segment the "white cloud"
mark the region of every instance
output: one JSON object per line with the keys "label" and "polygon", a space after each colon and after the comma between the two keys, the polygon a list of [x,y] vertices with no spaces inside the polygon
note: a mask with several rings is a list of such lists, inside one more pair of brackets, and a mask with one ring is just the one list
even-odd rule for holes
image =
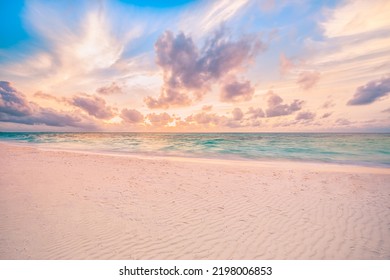
{"label": "white cloud", "polygon": [[389,18],[390,10],[390,1],[386,0],[349,0],[341,6],[327,12],[328,16],[326,21],[321,24],[324,29],[325,35],[330,38],[334,37],[347,36],[374,31],[382,29],[386,29],[390,28],[390,22]]}
{"label": "white cloud", "polygon": [[[29,45],[28,49],[23,52],[23,57],[19,52],[11,62],[2,64],[0,74],[10,80],[16,80],[29,81],[29,87],[47,91],[66,91],[81,86],[78,90],[83,90],[83,85],[94,84],[102,78],[103,71],[110,70],[108,74],[116,76],[121,75],[117,66],[130,42],[141,34],[141,28],[138,22],[133,22],[133,26],[129,25],[119,31],[116,27],[118,19],[110,17],[110,10],[116,7],[105,6],[105,3],[94,2],[88,3],[90,6],[75,10],[70,9],[73,5],[69,5],[65,2],[45,2],[32,0],[27,2],[24,16],[25,24],[35,39],[35,43]],[[119,18],[125,14],[118,14]]]}
{"label": "white cloud", "polygon": [[[194,8],[183,14],[181,21],[179,24],[179,29],[188,33],[193,33],[194,37],[202,36],[202,34],[206,34],[216,29],[223,23],[234,17],[234,15],[248,4],[249,0],[234,1],[226,0],[220,0],[218,1],[202,1],[200,5],[196,9]],[[208,3],[205,5],[203,4]]]}

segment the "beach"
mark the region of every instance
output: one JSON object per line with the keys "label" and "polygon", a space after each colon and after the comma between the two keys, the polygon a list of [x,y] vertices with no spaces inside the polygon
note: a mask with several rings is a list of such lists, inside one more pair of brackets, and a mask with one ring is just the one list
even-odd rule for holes
{"label": "beach", "polygon": [[49,150],[0,143],[0,259],[283,259],[390,259],[390,168],[277,161],[264,161],[128,156]]}

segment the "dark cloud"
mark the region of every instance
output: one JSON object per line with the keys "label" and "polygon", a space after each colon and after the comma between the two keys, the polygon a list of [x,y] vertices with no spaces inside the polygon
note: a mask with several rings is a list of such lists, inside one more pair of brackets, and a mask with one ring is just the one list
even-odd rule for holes
{"label": "dark cloud", "polygon": [[317,114],[307,111],[305,112],[299,112],[296,117],[295,119],[298,120],[304,120],[309,121],[310,119],[310,121],[314,119],[316,115]]}
{"label": "dark cloud", "polygon": [[275,94],[272,91],[268,93],[268,102],[267,100],[268,106],[266,113],[267,117],[273,117],[280,116],[289,115],[297,111],[301,110],[302,106],[304,102],[301,100],[295,100],[290,104],[283,104],[283,99],[279,96]]}
{"label": "dark cloud", "polygon": [[191,37],[187,36],[182,32],[175,36],[172,32],[167,31],[155,42],[156,62],[163,70],[164,82],[160,95],[157,99],[152,97],[146,97],[145,102],[149,108],[167,108],[171,106],[183,106],[191,104],[192,100],[188,94],[192,93],[197,100],[201,99],[204,94],[210,89],[211,83],[219,81],[228,74],[232,75],[252,60],[259,51],[264,48],[263,44],[256,38],[252,36],[242,37],[235,41],[231,40],[226,29],[222,28],[211,37],[207,39],[203,47],[200,49],[195,45]]}
{"label": "dark cloud", "polygon": [[75,96],[68,101],[69,103],[82,109],[88,113],[90,115],[95,117],[99,119],[109,119],[115,116],[112,108],[106,105],[106,103],[104,99],[96,96],[92,96],[84,94],[83,95],[79,95]]}
{"label": "dark cloud", "polygon": [[119,85],[114,82],[112,82],[109,86],[101,87],[96,90],[97,93],[104,95],[108,95],[119,94],[123,93],[122,89]]}
{"label": "dark cloud", "polygon": [[221,97],[221,101],[226,102],[231,102],[248,101],[252,99],[254,93],[254,89],[251,85],[249,81],[241,82],[239,82],[235,80],[226,83],[222,86]]}
{"label": "dark cloud", "polygon": [[0,112],[7,115],[19,117],[29,115],[33,112],[32,111],[29,104],[26,100],[25,96],[21,93],[17,91],[11,86],[9,82],[4,81],[0,81]]}
{"label": "dark cloud", "polygon": [[234,108],[234,110],[232,112],[233,119],[234,121],[238,121],[242,120],[244,115],[241,109],[239,108]]}
{"label": "dark cloud", "polygon": [[297,83],[304,89],[306,90],[311,88],[315,86],[319,80],[320,78],[320,73],[316,71],[304,71],[306,72],[301,72],[298,78],[298,79]]}
{"label": "dark cloud", "polygon": [[140,123],[144,121],[144,117],[139,111],[132,109],[123,109],[121,112],[121,117],[125,122],[134,123]]}
{"label": "dark cloud", "polygon": [[60,127],[69,126],[87,128],[93,128],[96,126],[91,122],[71,113],[63,112],[59,112],[49,108],[43,108],[32,102],[28,102],[25,96],[12,87],[9,82],[4,81],[0,81],[0,122],[8,122],[25,124],[30,125],[39,125],[41,124],[51,126],[56,126]]}
{"label": "dark cloud", "polygon": [[25,124],[30,125],[39,125],[41,124],[51,126],[63,127],[67,126],[87,128],[95,128],[95,126],[92,122],[88,123],[83,122],[82,118],[74,115],[63,112],[58,112],[51,109],[45,108],[41,108],[41,110],[31,115],[17,116],[8,115],[0,111],[0,122],[8,122]]}
{"label": "dark cloud", "polygon": [[384,77],[380,79],[372,81],[363,86],[358,87],[352,99],[348,101],[347,105],[363,105],[370,104],[379,99],[386,96],[390,93],[390,76],[388,77]]}
{"label": "dark cloud", "polygon": [[29,124],[45,124],[51,126],[75,126],[77,127],[82,120],[80,117],[68,114],[69,113],[62,112],[58,112],[52,109],[48,108],[41,108],[39,112],[34,116],[29,119],[33,121]]}

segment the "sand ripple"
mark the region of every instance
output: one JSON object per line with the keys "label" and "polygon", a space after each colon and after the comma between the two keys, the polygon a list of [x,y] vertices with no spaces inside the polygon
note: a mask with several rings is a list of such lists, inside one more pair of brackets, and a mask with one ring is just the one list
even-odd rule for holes
{"label": "sand ripple", "polygon": [[196,162],[159,159],[143,159],[58,152],[41,151],[28,148],[1,145],[0,170],[0,259],[390,259],[390,172],[373,172],[350,168],[325,170],[319,170],[315,167],[299,168],[293,165],[242,164],[200,161]]}

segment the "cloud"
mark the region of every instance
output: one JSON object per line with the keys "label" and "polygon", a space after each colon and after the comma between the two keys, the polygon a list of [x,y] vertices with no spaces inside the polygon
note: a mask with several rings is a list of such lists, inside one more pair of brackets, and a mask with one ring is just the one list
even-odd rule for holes
{"label": "cloud", "polygon": [[326,21],[322,23],[322,27],[326,36],[330,38],[333,37],[349,36],[363,33],[367,33],[382,29],[386,29],[390,28],[390,23],[388,19],[388,11],[390,11],[390,2],[386,0],[374,0],[370,1],[362,0],[350,0],[346,1],[343,1],[341,5],[332,10],[328,11]]}
{"label": "cloud", "polygon": [[383,77],[383,78],[376,80],[370,82],[363,86],[358,87],[352,99],[348,101],[347,105],[363,105],[370,104],[379,99],[386,96],[390,93],[390,77]]}
{"label": "cloud", "polygon": [[166,109],[170,107],[171,106],[187,106],[191,104],[192,102],[188,95],[179,91],[170,89],[170,88],[166,89],[164,88],[162,93],[159,97],[158,99],[148,96],[144,99],[144,101],[148,108],[152,109],[161,108]]}
{"label": "cloud", "polygon": [[0,81],[0,112],[7,115],[19,117],[29,115],[32,113],[32,110],[24,95],[12,87],[9,82],[4,81]]}
{"label": "cloud", "polygon": [[279,62],[280,72],[283,74],[285,74],[289,72],[294,66],[294,65],[293,61],[287,58],[284,54],[285,53],[281,53],[279,58]]}
{"label": "cloud", "polygon": [[83,94],[76,95],[70,98],[61,97],[61,98],[48,94],[39,91],[33,95],[42,99],[49,100],[53,100],[60,103],[60,102],[80,108],[84,111],[88,113],[88,115],[92,116],[99,119],[109,119],[115,116],[116,109],[106,105],[106,101],[102,98],[98,96]]}
{"label": "cloud", "polygon": [[273,117],[280,116],[289,115],[301,109],[304,102],[301,100],[294,100],[290,105],[286,104],[281,104],[283,103],[283,99],[279,96],[270,91],[268,94],[268,102],[267,100],[268,106],[266,113],[267,117]]}
{"label": "cloud", "polygon": [[[194,129],[213,128],[221,129],[226,128],[234,128],[253,127],[257,127],[261,125],[261,121],[254,115],[248,116],[249,112],[244,114],[241,108],[236,107],[232,110],[230,115],[221,115],[214,113],[210,113],[203,111],[189,116],[184,119],[186,120],[182,122],[184,126],[191,127]],[[259,110],[254,110],[259,114],[260,108]]]}
{"label": "cloud", "polygon": [[248,101],[252,99],[255,90],[254,89],[249,81],[239,82],[234,79],[235,80],[230,80],[225,83],[222,87],[220,98],[222,102],[231,102]]}
{"label": "cloud", "polygon": [[109,86],[101,87],[96,90],[97,93],[104,95],[120,94],[123,93],[122,90],[123,89],[114,82],[112,82]]}
{"label": "cloud", "polygon": [[323,118],[327,118],[331,116],[333,113],[331,112],[329,112],[324,114],[320,117],[323,119]]}
{"label": "cloud", "polygon": [[381,112],[386,113],[390,113],[390,108],[386,109],[381,111]]}
{"label": "cloud", "polygon": [[[260,40],[254,36],[242,36],[239,40],[232,41],[225,27],[214,33],[212,37],[206,39],[204,46],[199,49],[194,43],[191,37],[187,36],[182,32],[175,36],[172,32],[167,31],[155,42],[156,62],[163,70],[163,77],[164,83],[162,87],[160,96],[157,98],[149,97],[145,98],[145,102],[149,108],[168,108],[171,106],[186,106],[192,103],[189,93],[193,95],[196,100],[201,99],[205,93],[209,90],[212,83],[219,82],[228,75],[232,76],[239,71],[256,56],[257,53],[264,47]],[[235,85],[248,90],[251,88],[249,82]],[[249,93],[245,93],[246,98]]]}
{"label": "cloud", "polygon": [[234,108],[234,110],[232,112],[233,119],[234,121],[238,121],[242,120],[244,115],[241,109],[239,108]]}
{"label": "cloud", "polygon": [[227,118],[222,116],[216,115],[218,114],[212,113],[201,112],[196,114],[188,116],[186,119],[187,124],[188,123],[194,123],[204,125],[208,125],[221,126],[226,122]]}
{"label": "cloud", "polygon": [[34,97],[36,97],[46,100],[50,100],[58,102],[65,102],[67,101],[63,98],[61,98],[42,92],[43,91],[39,91],[35,93],[34,92]]}
{"label": "cloud", "polygon": [[314,119],[316,115],[317,114],[307,111],[305,112],[299,112],[296,117],[295,119],[298,120],[303,120],[310,121]]}
{"label": "cloud", "polygon": [[315,86],[315,84],[319,81],[320,77],[320,73],[316,71],[303,71],[305,72],[301,72],[298,78],[297,83],[305,90],[307,90]]}
{"label": "cloud", "polygon": [[[64,112],[58,112],[50,108],[40,108],[40,110],[30,117],[29,118],[27,122],[23,122],[26,124],[45,124],[49,126],[61,126],[59,127],[68,126],[73,126],[80,127],[81,118]],[[89,125],[81,125],[81,127],[92,127]]]}
{"label": "cloud", "polygon": [[125,122],[132,123],[140,123],[144,121],[144,116],[138,111],[134,109],[123,109],[121,112],[121,117]]}
{"label": "cloud", "polygon": [[314,36],[305,39],[302,57],[311,69],[317,69],[326,74],[326,84],[338,86],[343,85],[352,84],[359,80],[371,80],[386,74],[390,66],[388,56],[388,52],[390,40],[390,22],[388,18],[390,6],[390,2],[386,0],[375,0],[371,1],[361,0],[347,0],[336,3],[335,7],[322,9],[323,20],[317,23],[323,30],[323,35],[318,38]]}
{"label": "cloud", "polygon": [[34,0],[26,1],[22,17],[24,26],[30,35],[29,41],[22,44],[17,48],[12,48],[4,51],[10,59],[0,61],[0,75],[9,80],[18,81],[25,81],[30,87],[49,92],[55,91],[59,93],[77,91],[80,84],[85,92],[87,84],[90,88],[104,80],[116,80],[125,74],[123,70],[117,68],[117,63],[129,57],[128,50],[132,45],[128,43],[139,36],[144,22],[130,10],[118,9],[121,4],[107,1],[81,1],[80,5],[70,4],[66,1],[57,1],[53,2],[47,1]]}
{"label": "cloud", "polygon": [[340,119],[337,119],[335,123],[338,125],[343,126],[347,126],[352,124],[352,122],[347,119],[343,118],[338,118]]}
{"label": "cloud", "polygon": [[250,107],[248,110],[247,114],[249,114],[252,119],[263,118],[265,117],[265,115],[264,111],[260,108],[256,108]]}
{"label": "cloud", "polygon": [[169,115],[168,113],[164,112],[159,114],[153,113],[147,115],[147,119],[149,120],[152,125],[157,126],[165,126],[169,123],[175,120],[174,119],[174,118]]}
{"label": "cloud", "polygon": [[109,119],[113,117],[114,113],[112,108],[106,105],[106,103],[104,99],[100,97],[83,94],[84,95],[81,95],[75,96],[70,99],[69,98],[69,103],[82,109],[88,113],[90,115],[95,117],[99,119]]}
{"label": "cloud", "polygon": [[212,105],[205,105],[202,107],[202,111],[211,111],[213,107]]}
{"label": "cloud", "polygon": [[331,108],[335,106],[335,102],[334,104],[333,100],[327,100],[322,106],[322,108],[326,109]]}
{"label": "cloud", "polygon": [[31,125],[37,125],[42,124],[50,126],[56,126],[60,127],[71,126],[76,127],[87,128],[91,129],[96,127],[91,121],[86,120],[80,116],[75,115],[74,113],[60,112],[54,110],[50,108],[43,108],[32,102],[29,102],[23,94],[12,87],[10,83],[5,81],[0,81],[0,122],[7,122]]}
{"label": "cloud", "polygon": [[[248,6],[249,0],[234,1],[226,0],[220,0],[218,1],[209,1],[201,2],[200,0],[200,5],[193,8],[182,16],[182,20],[180,23],[180,30],[185,30],[189,32],[199,34],[200,37],[202,34],[206,34],[214,30],[219,26],[224,23],[228,22],[229,20],[234,19],[234,17],[239,11]],[[203,5],[203,3],[207,3],[207,5]]]}

